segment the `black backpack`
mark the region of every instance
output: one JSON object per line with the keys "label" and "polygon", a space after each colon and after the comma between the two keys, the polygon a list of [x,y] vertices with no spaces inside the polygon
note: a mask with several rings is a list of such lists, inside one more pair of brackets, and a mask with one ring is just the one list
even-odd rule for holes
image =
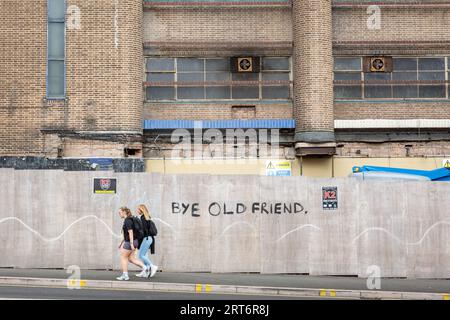
{"label": "black backpack", "polygon": [[145,237],[143,225],[141,219],[136,217],[132,217],[133,221],[133,232],[134,238],[140,241]]}
{"label": "black backpack", "polygon": [[147,221],[149,230],[148,231],[149,236],[157,236],[158,230],[157,232],[157,228],[155,224],[152,220],[149,220]]}

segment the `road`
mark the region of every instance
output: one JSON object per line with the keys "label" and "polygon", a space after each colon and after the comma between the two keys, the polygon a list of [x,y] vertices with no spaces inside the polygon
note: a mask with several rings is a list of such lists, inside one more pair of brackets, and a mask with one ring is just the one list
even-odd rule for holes
{"label": "road", "polygon": [[[355,277],[288,275],[246,274],[179,273],[160,272],[151,279],[143,279],[134,277],[128,286],[118,286],[115,279],[120,272],[107,270],[80,270],[81,280],[85,281],[85,287],[80,291],[68,290],[65,286],[70,275],[66,270],[58,269],[24,269],[0,268],[0,299],[14,298],[79,299],[122,299],[141,300],[145,299],[166,300],[242,300],[279,299],[284,300],[293,296],[264,296],[263,294],[275,294],[270,290],[263,290],[266,288],[291,289],[301,296],[305,296],[305,300],[326,299],[359,298],[364,293],[363,298],[376,299],[398,299],[405,294],[412,293],[413,299],[425,299],[450,300],[450,280],[398,279],[384,278],[380,279],[381,288],[377,290],[368,290],[366,279]],[[12,288],[6,286],[26,285],[34,286],[34,289]],[[246,295],[242,293],[246,287],[253,290],[251,295]],[[142,289],[153,289],[152,282],[159,291],[136,291]],[[55,283],[49,285],[46,279],[55,279]],[[211,285],[209,294],[205,292],[208,285]],[[203,292],[197,292],[196,286],[200,286]],[[230,290],[241,293],[227,294]],[[174,292],[179,288],[187,292]],[[104,288],[102,291],[92,288]],[[94,285],[97,280],[101,285]],[[412,299],[410,294],[406,299]]]}
{"label": "road", "polygon": [[109,290],[91,290],[87,289],[75,290],[71,290],[64,288],[48,288],[28,287],[2,286],[0,289],[0,300],[22,299],[41,300],[51,300],[55,299],[62,300],[319,300],[316,298],[286,298],[266,296],[261,296],[226,294],[189,293],[145,291]]}

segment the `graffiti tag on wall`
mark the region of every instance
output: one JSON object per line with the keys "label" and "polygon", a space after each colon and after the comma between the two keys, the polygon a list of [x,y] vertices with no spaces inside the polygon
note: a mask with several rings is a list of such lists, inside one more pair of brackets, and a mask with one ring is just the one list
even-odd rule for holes
{"label": "graffiti tag on wall", "polygon": [[292,202],[288,203],[282,202],[273,202],[269,203],[265,202],[241,203],[212,202],[208,205],[202,208],[199,203],[171,202],[171,210],[172,214],[189,215],[196,217],[200,217],[202,213],[206,209],[206,213],[212,216],[229,215],[254,214],[267,215],[281,215],[304,214],[308,213],[300,202]]}

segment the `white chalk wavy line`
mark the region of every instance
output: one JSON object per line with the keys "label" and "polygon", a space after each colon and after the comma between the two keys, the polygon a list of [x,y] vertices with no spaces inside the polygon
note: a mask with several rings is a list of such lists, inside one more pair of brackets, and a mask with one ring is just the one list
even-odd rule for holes
{"label": "white chalk wavy line", "polygon": [[256,231],[255,227],[251,224],[247,222],[236,222],[232,224],[225,228],[219,237],[219,238],[221,237],[234,226],[236,225],[243,224],[250,226],[253,231],[253,232],[257,232]]}
{"label": "white chalk wavy line", "polygon": [[426,237],[431,231],[433,229],[439,225],[441,224],[450,225],[450,222],[443,220],[438,222],[437,222],[428,228],[423,235],[418,241],[414,242],[406,242],[402,240],[398,237],[389,231],[384,228],[375,227],[366,229],[353,239],[351,243],[355,242],[361,237],[365,234],[371,231],[381,231],[386,233],[392,237],[392,238],[405,245],[420,245]]}
{"label": "white chalk wavy line", "polygon": [[[42,235],[37,231],[32,228],[20,219],[16,217],[10,217],[4,218],[0,220],[0,224],[9,221],[16,221],[23,225],[29,231],[37,236],[42,240],[46,242],[52,242],[61,239],[64,235],[71,228],[76,224],[84,220],[89,219],[94,219],[100,222],[106,227],[110,234],[116,238],[121,239],[123,235],[119,234],[115,234],[109,225],[95,215],[89,215],[81,217],[73,222],[67,227],[64,230],[59,236],[51,238],[47,238]],[[173,230],[172,226],[164,221],[158,218],[154,218],[154,220],[157,220],[166,225]]]}
{"label": "white chalk wavy line", "polygon": [[170,228],[175,234],[177,233],[173,227],[169,224],[163,220],[158,218],[152,218],[152,220],[156,220],[161,222],[163,224]]}
{"label": "white chalk wavy line", "polygon": [[375,227],[370,227],[372,228],[367,228],[363,231],[350,242],[353,244],[361,237],[365,234],[372,231],[381,231],[386,233],[399,242],[403,243],[404,241],[399,238],[395,235],[386,229],[385,228]]}
{"label": "white chalk wavy line", "polygon": [[[96,219],[104,225],[112,236],[120,239],[122,236],[114,233],[112,229],[101,219],[94,215],[88,215],[80,218],[71,223],[59,236],[51,238],[47,238],[43,236],[37,231],[30,227],[20,219],[15,217],[8,217],[0,220],[0,224],[9,221],[17,221],[23,225],[28,230],[39,237],[42,241],[51,242],[61,239],[68,230],[76,224],[87,219]],[[449,221],[442,220],[434,224],[427,229],[419,240],[415,242],[405,242],[385,228],[375,227],[367,228],[351,241],[351,244],[355,242],[365,234],[372,231],[381,231],[386,233],[399,242],[408,245],[420,245],[431,231],[440,224],[450,225]],[[292,233],[308,227],[321,231],[323,229],[311,224],[304,224],[288,232],[279,238],[277,242],[282,240]],[[256,231],[255,227],[251,224],[247,222],[236,222],[225,228],[220,236],[221,237],[234,226],[240,224],[244,224],[250,226],[255,233]],[[153,219],[159,221],[170,228],[174,233],[175,231],[171,225],[159,218],[155,218]]]}
{"label": "white chalk wavy line", "polygon": [[309,224],[306,224],[299,226],[292,230],[288,232],[283,235],[278,239],[275,241],[278,242],[282,240],[288,236],[290,234],[298,231],[304,228],[305,228],[309,227],[320,231],[322,230],[321,228],[316,226],[316,225]]}
{"label": "white chalk wavy line", "polygon": [[20,219],[15,217],[8,217],[0,220],[0,224],[4,222],[11,221],[9,220],[17,221],[22,224],[25,228],[31,232],[36,235],[42,240],[46,242],[51,242],[56,241],[62,238],[67,231],[76,224],[84,220],[89,219],[95,219],[102,223],[107,229],[110,233],[113,236],[117,238],[121,238],[121,235],[116,235],[113,231],[105,222],[94,215],[88,215],[82,217],[78,219],[73,222],[67,227],[64,230],[59,236],[51,238],[47,238],[41,235],[40,233],[29,226]]}

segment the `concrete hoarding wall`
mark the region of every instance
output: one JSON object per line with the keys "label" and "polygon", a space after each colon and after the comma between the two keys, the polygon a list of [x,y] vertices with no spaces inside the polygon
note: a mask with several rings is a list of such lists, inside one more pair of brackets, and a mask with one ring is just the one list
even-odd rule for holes
{"label": "concrete hoarding wall", "polygon": [[[118,247],[122,222],[117,213],[119,207],[126,205],[135,211],[140,202],[148,205],[159,230],[156,247],[157,253],[150,258],[165,271],[194,272],[198,271],[223,272],[302,273],[316,275],[355,275],[368,277],[368,266],[377,265],[383,277],[450,278],[450,183],[416,182],[366,182],[349,179],[316,179],[301,177],[284,177],[197,175],[170,175],[139,173],[28,171],[0,169],[0,239],[4,245],[0,246],[0,267],[35,268],[66,268],[71,265],[92,269],[119,269]],[[93,177],[117,177],[117,195],[93,194]],[[338,189],[338,210],[326,210],[322,209],[322,187],[331,187]],[[271,210],[278,213],[267,214],[263,210]]]}
{"label": "concrete hoarding wall", "polygon": [[15,223],[13,219],[15,215],[14,211],[15,207],[14,203],[15,199],[14,194],[14,175],[15,171],[12,169],[0,169],[0,208],[1,206],[0,215],[0,241],[4,244],[0,250],[0,266],[7,267],[14,266],[13,257],[8,245],[6,245],[14,240],[12,238],[15,227]]}

